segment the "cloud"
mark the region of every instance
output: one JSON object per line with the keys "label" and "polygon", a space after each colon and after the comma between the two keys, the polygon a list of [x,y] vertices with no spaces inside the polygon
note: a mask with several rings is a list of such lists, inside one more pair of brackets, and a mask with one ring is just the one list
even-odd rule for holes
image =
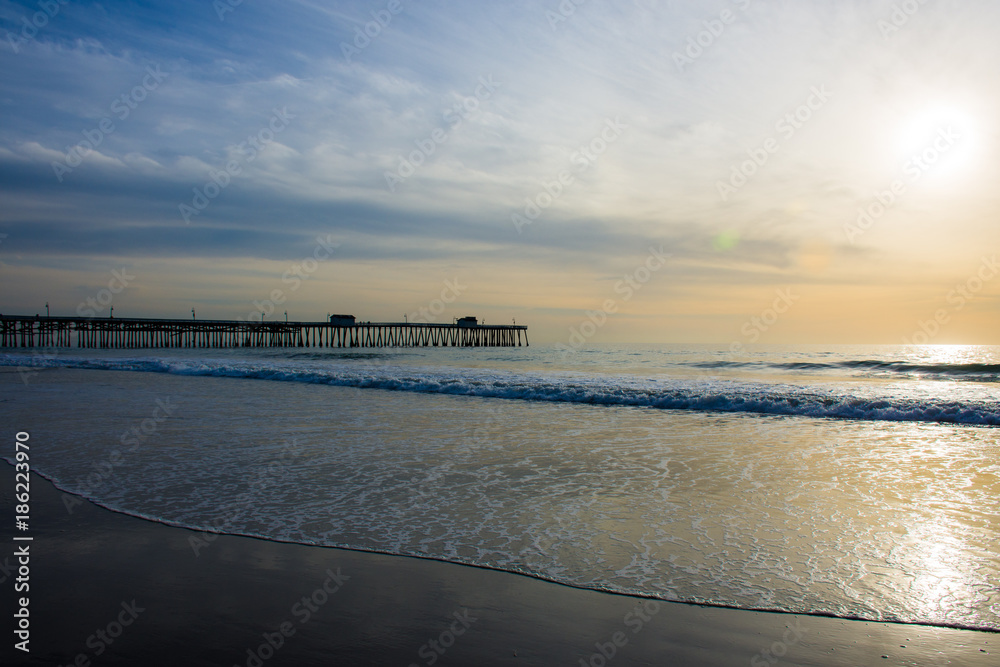
{"label": "cloud", "polygon": [[[121,11],[111,4],[69,3],[32,39],[0,49],[0,95],[5,121],[0,137],[0,231],[19,239],[20,257],[116,257],[290,259],[317,232],[342,234],[351,261],[452,263],[476,260],[496,271],[513,261],[542,276],[563,269],[594,276],[613,274],[647,244],[666,242],[676,255],[671,280],[696,284],[853,280],[860,264],[880,258],[868,281],[893,281],[923,253],[936,253],[945,263],[977,251],[995,218],[998,99],[994,89],[1000,53],[989,28],[1000,12],[995,3],[928,3],[888,35],[879,24],[893,13],[893,2],[688,2],[584,3],[564,17],[557,3],[427,3],[402,0],[402,11],[372,28],[380,3],[242,3],[220,19],[210,3],[184,2]],[[933,187],[929,178],[857,244],[848,243],[842,227],[896,176],[905,158],[893,146],[897,127],[929,105],[958,103],[979,121],[976,160],[961,179]],[[566,172],[573,180],[520,235],[510,219]],[[719,187],[772,137],[780,146],[725,200]],[[787,137],[778,128],[821,85],[831,97]],[[231,163],[239,167],[206,207],[186,220],[181,212]],[[61,180],[53,168],[108,120],[114,125]],[[0,29],[14,32],[35,5],[23,2],[0,5]],[[415,154],[421,163],[391,189],[386,180]],[[601,146],[601,131],[614,118],[627,128]],[[292,117],[278,133],[268,126],[281,109]],[[933,246],[906,232],[906,223],[937,239]],[[580,166],[590,145],[601,150]],[[346,59],[342,43],[359,50]],[[162,73],[153,87],[149,68]],[[720,251],[720,234],[733,241]]]}

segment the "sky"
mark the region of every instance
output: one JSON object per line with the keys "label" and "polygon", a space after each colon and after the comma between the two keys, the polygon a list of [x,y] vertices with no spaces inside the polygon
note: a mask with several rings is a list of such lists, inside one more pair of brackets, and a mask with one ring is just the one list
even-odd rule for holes
{"label": "sky", "polygon": [[861,343],[1000,344],[999,190],[1000,46],[1000,4],[992,0],[797,0],[460,2],[417,0],[350,2],[232,0],[161,2],[0,1],[0,313],[101,316],[196,318],[322,320],[330,313],[349,313],[361,320],[446,322],[470,314],[489,324],[524,323],[535,343]]}

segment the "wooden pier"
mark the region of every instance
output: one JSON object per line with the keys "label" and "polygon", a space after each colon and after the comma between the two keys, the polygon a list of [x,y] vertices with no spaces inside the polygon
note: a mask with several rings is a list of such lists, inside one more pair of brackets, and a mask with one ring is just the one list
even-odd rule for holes
{"label": "wooden pier", "polygon": [[247,322],[243,321],[49,317],[0,315],[0,347],[35,347],[119,349],[128,348],[229,348],[252,347],[334,347],[367,348],[390,347],[516,347],[528,344],[526,326],[510,325],[407,323],[281,322]]}

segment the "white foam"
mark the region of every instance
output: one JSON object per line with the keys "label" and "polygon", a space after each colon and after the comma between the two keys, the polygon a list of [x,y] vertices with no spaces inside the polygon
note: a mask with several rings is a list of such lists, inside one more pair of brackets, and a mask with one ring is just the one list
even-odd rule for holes
{"label": "white foam", "polygon": [[580,403],[713,412],[735,412],[859,420],[930,422],[1000,426],[1000,402],[981,393],[966,391],[964,400],[954,387],[929,395],[917,386],[902,388],[898,385],[847,386],[825,385],[804,386],[743,381],[676,378],[639,379],[635,377],[564,372],[543,374],[482,369],[436,368],[384,365],[359,367],[349,364],[325,362],[200,360],[135,358],[37,357],[0,353],[0,365],[117,370],[196,376],[243,378],[388,390],[486,397],[519,400]]}

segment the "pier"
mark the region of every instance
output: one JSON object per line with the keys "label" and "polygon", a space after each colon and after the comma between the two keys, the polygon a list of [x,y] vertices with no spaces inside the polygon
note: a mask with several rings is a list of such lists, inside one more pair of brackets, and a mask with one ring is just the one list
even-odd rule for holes
{"label": "pier", "polygon": [[353,322],[340,315],[327,322],[257,322],[218,320],[175,320],[169,319],[52,317],[0,315],[0,347],[83,348],[110,349],[145,348],[323,347],[356,348],[401,347],[514,347],[528,345],[526,325],[486,325],[475,323],[475,318],[463,318],[454,324]]}

